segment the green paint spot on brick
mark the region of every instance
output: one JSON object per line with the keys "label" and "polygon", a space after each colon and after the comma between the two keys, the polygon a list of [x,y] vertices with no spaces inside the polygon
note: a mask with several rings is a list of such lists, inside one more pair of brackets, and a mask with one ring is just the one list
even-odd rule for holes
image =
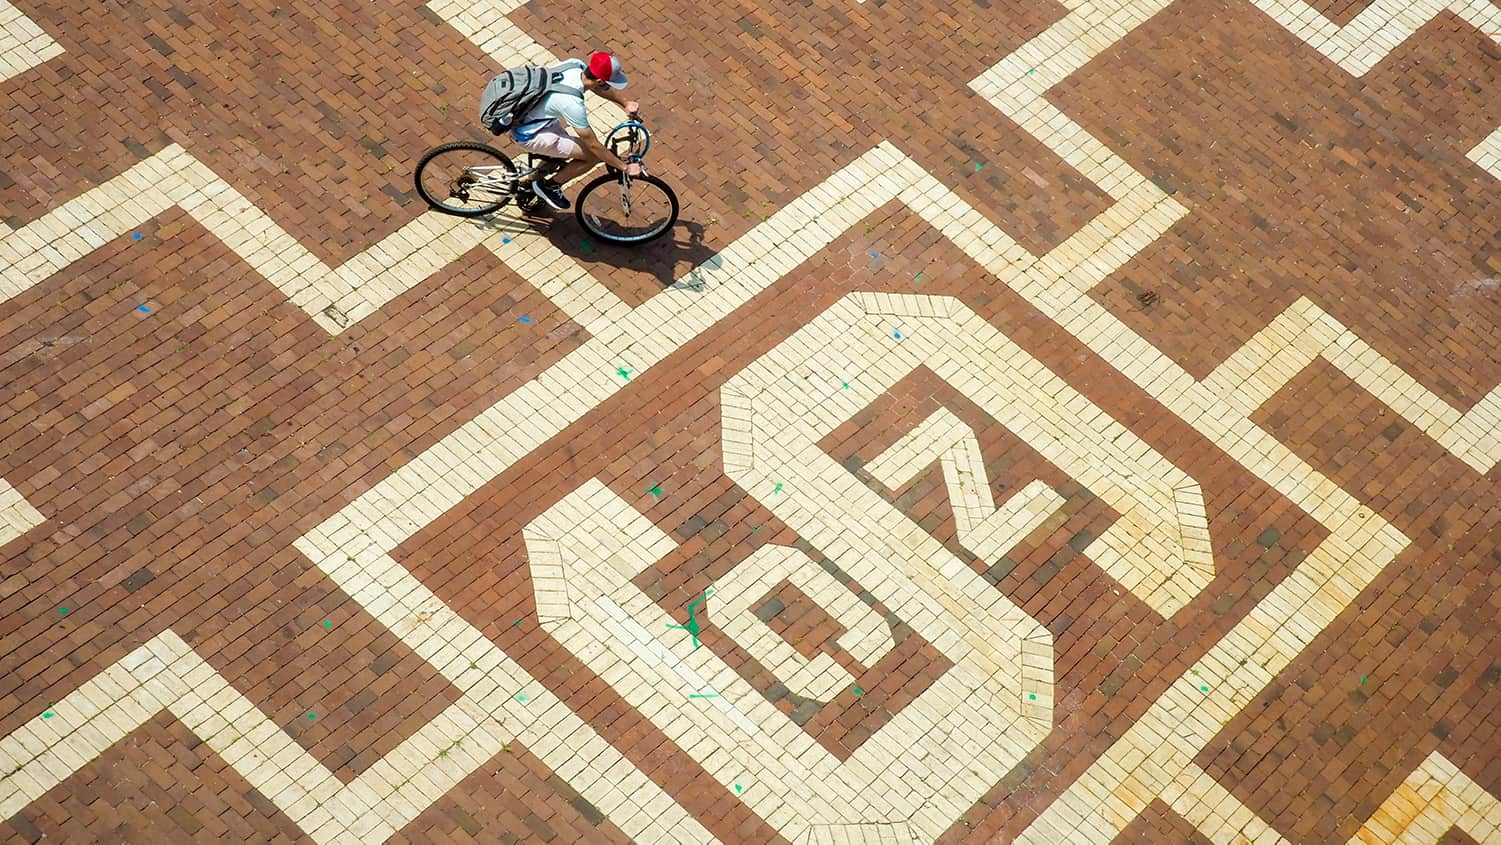
{"label": "green paint spot on brick", "polygon": [[856,697],[862,696],[864,691],[858,686],[853,687],[853,692]]}
{"label": "green paint spot on brick", "polygon": [[1029,68],[1026,72],[1027,75],[1031,75],[1035,74],[1035,68]]}
{"label": "green paint spot on brick", "polygon": [[1200,690],[1201,688],[1201,691],[1206,693],[1209,691],[1209,687],[1206,685],[1201,685]]}
{"label": "green paint spot on brick", "polygon": [[628,381],[630,377],[631,371],[626,368],[622,367],[617,367],[617,374]]}
{"label": "green paint spot on brick", "polygon": [[51,719],[55,714],[49,710],[44,712],[42,715],[44,719]]}
{"label": "green paint spot on brick", "polygon": [[783,483],[779,482],[775,484],[775,487],[773,493],[780,493],[783,487]]}
{"label": "green paint spot on brick", "polygon": [[983,165],[979,162],[975,163],[975,171],[978,171],[977,172],[981,170]]}
{"label": "green paint spot on brick", "polygon": [[69,609],[65,607],[60,607],[58,611],[60,615],[66,615],[69,611]]}
{"label": "green paint spot on brick", "polygon": [[1360,682],[1363,684],[1367,682],[1367,676],[1362,675],[1360,678]]}
{"label": "green paint spot on brick", "polygon": [[662,491],[659,486],[654,484],[645,491],[650,494],[659,499],[662,495]]}
{"label": "green paint spot on brick", "polygon": [[695,617],[696,606],[704,601],[713,594],[713,588],[707,588],[703,595],[688,605],[688,621],[686,625],[667,624],[667,628],[685,630],[689,632],[695,651],[700,645],[698,636],[701,631],[701,624]]}
{"label": "green paint spot on brick", "polygon": [[1037,697],[1035,693],[1028,695],[1029,700],[1036,700]]}
{"label": "green paint spot on brick", "polygon": [[734,788],[737,794],[741,793],[744,790],[740,784],[734,784]]}
{"label": "green paint spot on brick", "polygon": [[524,620],[518,619],[513,623],[513,627],[519,628],[522,627],[523,621]]}
{"label": "green paint spot on brick", "polygon": [[323,625],[325,629],[331,628],[331,620],[324,620]]}
{"label": "green paint spot on brick", "polygon": [[308,713],[307,716],[308,720],[312,721],[316,719],[317,717],[315,713]]}
{"label": "green paint spot on brick", "polygon": [[850,386],[848,382],[846,381],[842,383],[842,387],[847,390]]}
{"label": "green paint spot on brick", "polygon": [[527,695],[523,692],[518,692],[515,697],[515,700],[521,703],[525,703],[528,699]]}

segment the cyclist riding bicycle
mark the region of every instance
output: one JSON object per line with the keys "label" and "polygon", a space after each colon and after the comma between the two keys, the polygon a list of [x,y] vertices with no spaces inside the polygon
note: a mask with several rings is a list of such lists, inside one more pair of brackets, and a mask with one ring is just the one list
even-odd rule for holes
{"label": "cyclist riding bicycle", "polygon": [[557,210],[566,210],[571,206],[560,187],[586,173],[602,161],[635,177],[642,172],[639,164],[625,162],[604,146],[589,125],[583,95],[588,90],[622,106],[630,117],[638,111],[639,104],[618,93],[627,83],[619,58],[608,52],[593,52],[586,61],[570,59],[548,67],[549,77],[562,73],[555,90],[545,95],[512,129],[512,139],[523,149],[536,155],[570,160],[551,179],[535,178],[530,181],[531,188],[538,198]]}

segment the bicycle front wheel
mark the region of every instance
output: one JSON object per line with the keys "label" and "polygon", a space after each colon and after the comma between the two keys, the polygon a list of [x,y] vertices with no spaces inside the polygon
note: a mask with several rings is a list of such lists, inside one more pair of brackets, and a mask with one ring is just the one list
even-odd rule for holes
{"label": "bicycle front wheel", "polygon": [[644,175],[623,179],[620,174],[605,174],[585,185],[576,202],[576,217],[582,227],[601,241],[624,245],[636,245],[650,241],[666,233],[676,221],[679,210],[678,200],[669,185],[654,176]]}
{"label": "bicycle front wheel", "polygon": [[444,144],[431,150],[419,161],[414,177],[416,191],[431,208],[442,212],[463,217],[476,217],[492,213],[508,203],[513,196],[517,171],[510,159],[498,150],[480,143],[463,141]]}

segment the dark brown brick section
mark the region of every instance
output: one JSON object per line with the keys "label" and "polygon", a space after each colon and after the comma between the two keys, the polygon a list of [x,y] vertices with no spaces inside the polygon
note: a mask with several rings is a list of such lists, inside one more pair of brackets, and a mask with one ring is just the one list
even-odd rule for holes
{"label": "dark brown brick section", "polygon": [[1315,0],[1309,4],[1331,21],[1338,25],[1343,26],[1353,20],[1366,8],[1371,5],[1370,0]]}
{"label": "dark brown brick section", "polygon": [[1207,845],[1210,841],[1168,807],[1160,799],[1152,802],[1148,809],[1122,831],[1113,841],[1115,845]]}
{"label": "dark brown brick section", "polygon": [[[472,80],[483,77],[489,60],[463,38],[409,6],[344,2],[309,9],[269,1],[210,8],[160,1],[149,3],[25,3],[21,8],[67,52],[46,65],[3,83],[7,131],[0,167],[14,184],[0,193],[6,216],[29,219],[175,141],[247,196],[326,261],[338,264],[420,213],[421,200],[405,199],[416,155],[463,124],[448,116],[461,112],[467,120],[477,96]],[[49,151],[40,162],[32,160],[43,147]],[[86,143],[62,143],[59,139],[87,139]]]}
{"label": "dark brown brick section", "polygon": [[552,842],[626,843],[631,840],[519,743],[513,743],[426,810],[390,842],[395,843],[462,842],[487,843]]}
{"label": "dark brown brick section", "polygon": [[0,825],[0,837],[9,842],[80,842],[103,841],[132,842],[241,842],[312,843],[311,839],[184,726],[165,712],[145,724],[18,814]]}
{"label": "dark brown brick section", "polygon": [[[1501,707],[1501,666],[1496,657],[1494,627],[1498,552],[1497,471],[1479,477],[1341,375],[1319,368],[1294,381],[1263,412],[1269,427],[1347,489],[1358,492],[1414,542],[1300,659],[1202,755],[1208,769],[1264,803],[1252,802],[1285,830],[1312,839],[1348,837],[1429,753],[1437,749],[1493,794],[1501,789],[1501,765],[1487,750],[1501,745],[1501,725],[1493,716]],[[1317,395],[1317,406],[1342,409],[1341,418],[1331,421],[1292,412]]]}
{"label": "dark brown brick section", "polygon": [[1480,845],[1475,839],[1456,827],[1452,827],[1438,839],[1437,845]]}
{"label": "dark brown brick section", "polygon": [[[1501,185],[1465,155],[1501,123],[1501,49],[1467,24],[1447,14],[1430,23],[1363,78],[1353,78],[1247,3],[1185,0],[1153,19],[1085,71],[1071,76],[1056,88],[1055,102],[1099,138],[1119,139],[1111,148],[1148,177],[1154,177],[1191,213],[1094,292],[1095,297],[1195,374],[1204,375],[1296,299],[1305,295],[1430,389],[1466,409],[1501,379],[1501,303],[1490,286],[1501,273],[1501,218],[1494,213]],[[1236,132],[1201,134],[1228,117],[1233,107]],[[1159,302],[1143,309],[1135,297],[1145,290],[1158,294]]]}
{"label": "dark brown brick section", "polygon": [[179,213],[168,213],[149,239],[116,242],[84,260],[64,279],[12,300],[0,329],[7,387],[2,475],[43,510],[49,522],[7,547],[0,649],[6,667],[0,686],[0,732],[7,733],[160,631],[170,628],[342,779],[351,780],[453,700],[457,691],[322,576],[290,544],[309,528],[500,396],[550,365],[582,338],[580,329],[482,250],[457,263],[339,338],[329,337],[273,292],[216,241]]}

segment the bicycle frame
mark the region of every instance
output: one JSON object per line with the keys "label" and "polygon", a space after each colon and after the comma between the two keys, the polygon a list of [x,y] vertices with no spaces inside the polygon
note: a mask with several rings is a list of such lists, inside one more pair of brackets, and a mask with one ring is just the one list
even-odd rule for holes
{"label": "bicycle frame", "polygon": [[[433,209],[460,217],[478,217],[491,214],[514,199],[523,214],[535,213],[541,201],[525,183],[529,180],[551,177],[567,164],[565,160],[528,152],[524,161],[517,161],[490,146],[472,140],[446,143],[428,151],[419,162],[414,177],[416,190]],[[638,167],[610,168],[580,189],[574,208],[581,227],[602,241],[625,245],[643,244],[668,232],[676,221],[679,207],[676,195],[664,181],[641,170],[634,176],[629,173]],[[651,134],[644,123],[634,117],[611,128],[604,140],[614,162],[640,166],[651,144]],[[469,164],[452,163],[453,154],[487,159]],[[435,169],[428,166],[439,156],[446,156]],[[433,175],[438,181],[430,181],[424,174]]]}
{"label": "bicycle frame", "polygon": [[520,175],[512,176],[509,169],[501,165],[484,165],[463,168],[466,176],[473,176],[476,180],[468,187],[470,191],[487,191],[499,196],[509,196],[514,194],[516,182]]}

